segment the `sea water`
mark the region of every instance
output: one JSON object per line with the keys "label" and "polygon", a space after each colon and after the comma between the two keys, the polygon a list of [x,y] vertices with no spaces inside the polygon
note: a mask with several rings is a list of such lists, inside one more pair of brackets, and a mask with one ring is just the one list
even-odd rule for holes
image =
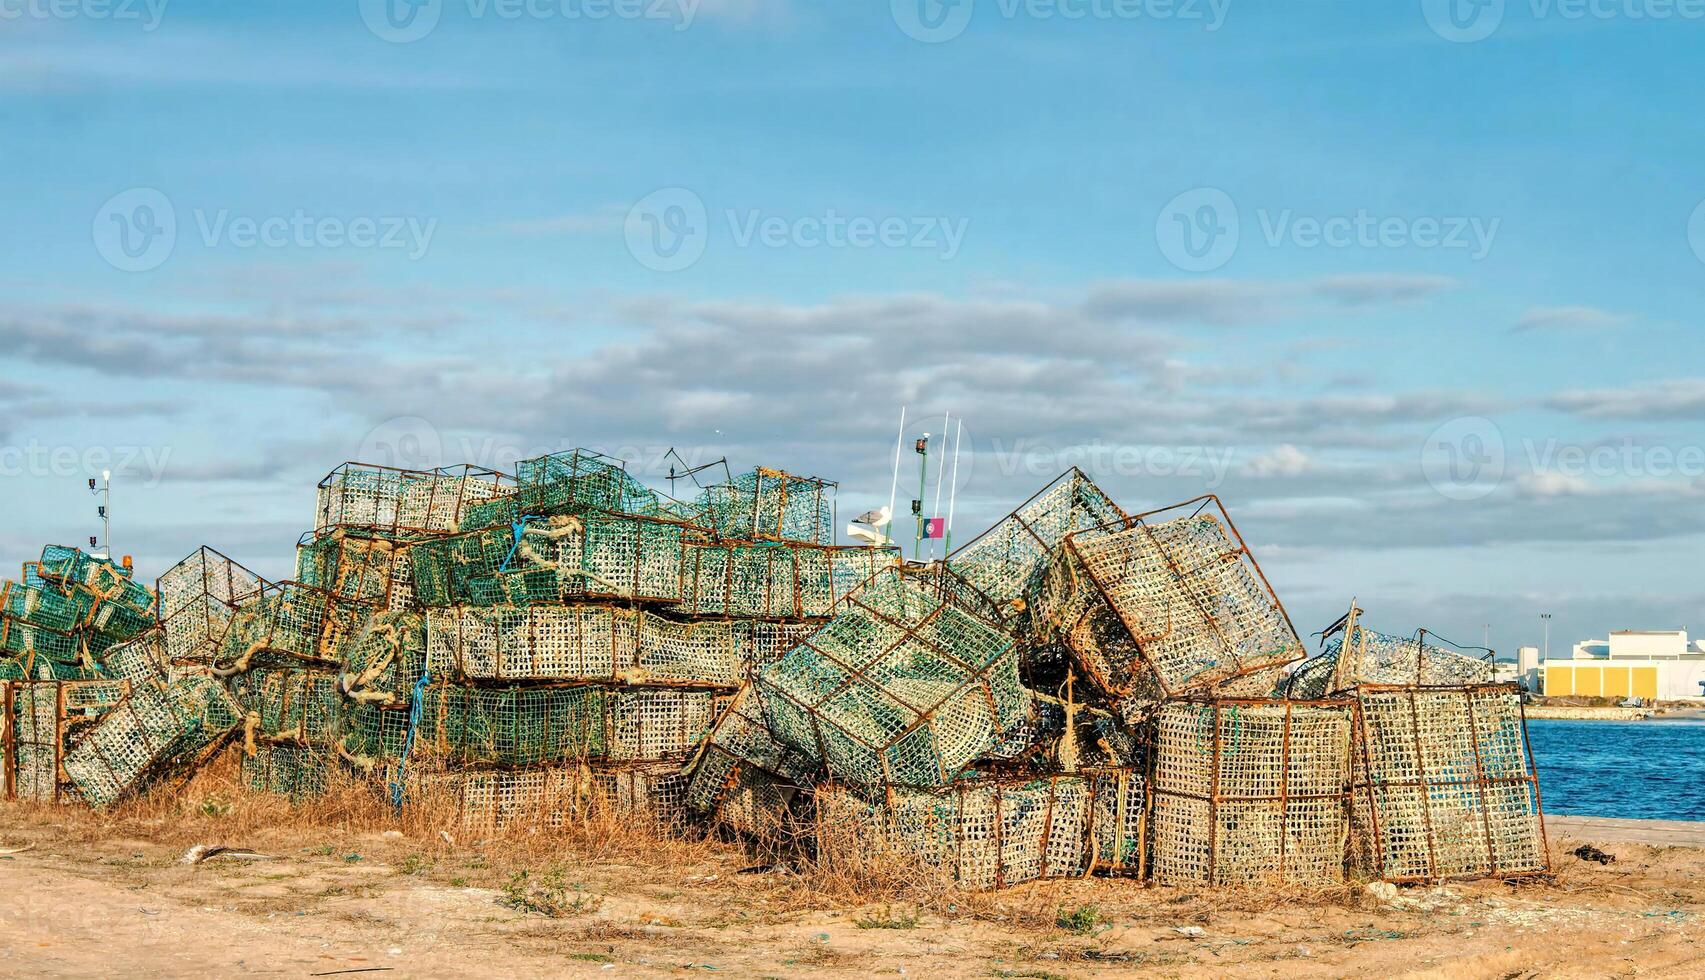
{"label": "sea water", "polygon": [[1645,819],[1705,820],[1705,721],[1693,720],[1621,722],[1529,719],[1528,729],[1545,812],[1550,813]]}

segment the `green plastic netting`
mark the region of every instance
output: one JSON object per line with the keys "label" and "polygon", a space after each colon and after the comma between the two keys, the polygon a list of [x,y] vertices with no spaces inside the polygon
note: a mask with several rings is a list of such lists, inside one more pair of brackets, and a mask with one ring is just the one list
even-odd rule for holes
{"label": "green plastic netting", "polygon": [[752,541],[795,541],[827,545],[835,542],[829,491],[835,484],[819,479],[799,476],[773,469],[759,467],[734,478],[733,482],[706,487],[694,502],[702,520],[720,539]]}
{"label": "green plastic netting", "polygon": [[316,531],[338,527],[375,529],[398,533],[442,533],[456,530],[465,510],[511,491],[505,474],[469,465],[425,471],[400,469],[351,461],[336,468],[318,483]]}
{"label": "green plastic netting", "polygon": [[646,516],[667,516],[661,497],[626,473],[623,462],[583,448],[518,462],[514,491],[468,508],[460,524],[463,529],[479,529],[515,523],[526,517],[577,515],[595,511]]}
{"label": "green plastic netting", "polygon": [[756,675],[767,723],[777,738],[823,764],[833,777],[861,786],[945,784],[998,741],[1000,734],[1029,713],[1030,695],[1019,682],[1017,644],[1005,630],[946,599],[952,593],[892,569],[879,574],[844,604],[842,613],[777,662],[762,668]]}
{"label": "green plastic netting", "polygon": [[188,677],[165,684],[137,684],[125,699],[92,725],[65,758],[65,772],[88,802],[99,809],[146,785],[150,780],[189,762],[238,726],[242,712],[223,685],[208,677]]}
{"label": "green plastic netting", "polygon": [[835,605],[882,569],[899,563],[898,549],[855,546],[822,546],[783,542],[743,545],[688,541],[685,546],[682,564],[682,599],[671,610],[690,615],[721,615],[756,618],[824,618],[834,615]]}
{"label": "green plastic netting", "polygon": [[679,523],[649,518],[591,513],[576,516],[532,518],[520,523],[453,535],[409,547],[415,601],[426,608],[459,605],[516,605],[600,598],[673,602],[681,600],[681,569],[684,527]]}

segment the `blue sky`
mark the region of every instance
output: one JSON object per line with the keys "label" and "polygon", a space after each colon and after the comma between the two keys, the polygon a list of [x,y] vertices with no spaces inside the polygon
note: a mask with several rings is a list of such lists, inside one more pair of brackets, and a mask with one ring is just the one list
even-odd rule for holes
{"label": "blue sky", "polygon": [[[954,537],[964,540],[1075,461],[1133,512],[1219,492],[1304,633],[1321,628],[1358,595],[1374,626],[1478,642],[1485,623],[1500,651],[1538,639],[1538,613],[1555,613],[1553,647],[1613,628],[1705,628],[1692,571],[1705,528],[1705,377],[1694,314],[1705,282],[1705,171],[1692,81],[1705,15],[1690,2],[1515,0],[1449,10],[1435,3],[1044,2],[812,4],[794,0],[427,2],[398,41],[379,3],[49,3],[0,0],[0,159],[8,232],[0,237],[0,546],[19,562],[46,540],[76,542],[95,529],[83,479],[117,459],[114,545],[152,575],[203,542],[279,576],[310,519],[315,481],[340,461],[364,455],[509,467],[518,456],[584,445],[625,454],[651,480],[665,448],[839,478],[843,517],[886,501],[895,421],[903,403],[918,435],[949,409],[967,425]],[[930,44],[906,33],[940,16],[950,37]]]}

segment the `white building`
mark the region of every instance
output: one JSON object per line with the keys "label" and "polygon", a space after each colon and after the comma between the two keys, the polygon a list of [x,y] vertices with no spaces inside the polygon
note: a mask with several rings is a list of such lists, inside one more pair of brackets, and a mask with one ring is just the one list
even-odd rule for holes
{"label": "white building", "polygon": [[1585,641],[1575,644],[1569,659],[1547,658],[1543,664],[1544,693],[1548,696],[1636,697],[1656,700],[1705,699],[1705,640],[1689,644],[1686,631],[1625,631],[1612,632],[1607,639]]}

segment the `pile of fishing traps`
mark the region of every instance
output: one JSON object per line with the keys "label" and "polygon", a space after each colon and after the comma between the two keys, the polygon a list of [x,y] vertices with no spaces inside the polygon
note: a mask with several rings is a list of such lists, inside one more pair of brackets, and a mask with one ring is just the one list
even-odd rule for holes
{"label": "pile of fishing traps", "polygon": [[578,450],[518,462],[513,475],[473,466],[416,471],[347,462],[319,483],[315,527],[298,541],[295,580],[272,582],[204,546],[146,586],[104,557],[52,545],[0,593],[4,797],[105,807],[235,752],[248,787],[306,801],[348,782],[468,827],[555,826],[601,807],[671,825],[706,822],[752,842],[813,850],[822,862],[935,868],[973,889],[1104,872],[1187,886],[1322,886],[1354,876],[1409,881],[1544,874],[1549,858],[1518,691],[1492,683],[1490,662],[1429,637],[1378,634],[1351,612],[1327,631],[1313,659],[1217,497],[1131,516],[1075,468],[943,561],[905,562],[896,547],[835,545],[831,482],[761,467],[678,501],[643,485],[612,458]]}

